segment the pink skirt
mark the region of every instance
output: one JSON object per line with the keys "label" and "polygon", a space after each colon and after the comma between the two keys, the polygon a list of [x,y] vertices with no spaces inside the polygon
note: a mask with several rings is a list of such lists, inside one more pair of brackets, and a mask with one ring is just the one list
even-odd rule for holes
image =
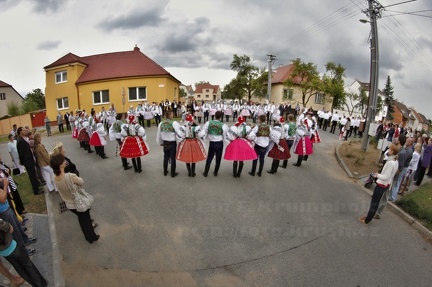
{"label": "pink skirt", "polygon": [[232,141],[231,141],[229,145],[227,146],[225,151],[224,158],[226,160],[241,161],[254,160],[258,158],[256,153],[251,143],[247,140],[243,138],[238,138]]}
{"label": "pink skirt", "polygon": [[147,147],[145,143],[141,137],[137,136],[129,136],[124,139],[124,140],[121,146],[119,156],[125,158],[134,158],[143,156],[148,154],[149,152]]}
{"label": "pink skirt", "polygon": [[244,109],[241,111],[241,115],[246,117],[250,116],[250,111],[248,109]]}
{"label": "pink skirt", "polygon": [[215,115],[216,111],[218,110],[214,109],[210,109],[209,115]]}
{"label": "pink skirt", "polygon": [[[289,148],[285,139],[281,140],[280,139],[279,146],[275,144],[274,145],[268,154],[268,157],[278,160],[288,160],[291,156],[289,149]],[[283,150],[283,151],[279,148],[280,146]]]}
{"label": "pink skirt", "polygon": [[205,160],[207,157],[205,149],[202,143],[199,139],[185,139],[179,143],[176,155],[176,159],[183,162],[188,163],[194,163]]}
{"label": "pink skirt", "polygon": [[230,108],[228,108],[226,109],[224,114],[227,116],[231,116],[232,114],[232,109]]}
{"label": "pink skirt", "polygon": [[295,149],[294,153],[298,155],[309,155],[313,153],[313,149],[312,144],[309,137],[307,136],[303,137],[302,137],[296,146]]}

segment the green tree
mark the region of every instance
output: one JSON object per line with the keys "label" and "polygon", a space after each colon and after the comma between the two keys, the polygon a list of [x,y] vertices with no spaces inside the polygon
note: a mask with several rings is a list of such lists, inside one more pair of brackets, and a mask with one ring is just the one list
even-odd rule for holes
{"label": "green tree", "polygon": [[23,114],[37,110],[44,109],[45,109],[45,98],[44,93],[40,90],[42,89],[33,89],[33,91],[27,94],[26,97],[21,106],[21,110]]}
{"label": "green tree", "polygon": [[383,91],[386,97],[384,103],[386,107],[387,105],[387,112],[386,119],[391,121],[392,120],[394,119],[393,115],[394,111],[394,99],[393,95],[394,93],[392,84],[390,76],[388,75],[385,85],[385,86]]}
{"label": "green tree", "polygon": [[8,115],[11,117],[17,116],[20,115],[20,105],[15,102],[11,102],[7,104]]}
{"label": "green tree", "polygon": [[230,65],[230,67],[232,70],[237,72],[236,78],[230,82],[229,87],[231,90],[231,92],[235,91],[239,93],[237,96],[241,98],[247,96],[249,102],[257,89],[257,83],[256,79],[259,78],[259,67],[254,66],[249,56],[245,55],[241,56],[234,54],[233,56],[233,60]]}
{"label": "green tree", "polygon": [[331,111],[333,114],[333,110],[341,108],[344,105],[345,101],[344,83],[345,71],[346,69],[340,64],[336,64],[332,62],[328,62],[325,67],[326,67],[326,72],[330,73],[329,77],[325,74],[323,77],[324,92],[329,95],[332,102]]}
{"label": "green tree", "polygon": [[360,109],[361,113],[364,118],[366,118],[368,102],[368,97],[365,89],[360,88],[360,94],[359,94],[357,99],[356,100],[358,103],[354,107]]}
{"label": "green tree", "polygon": [[179,91],[179,98],[186,98],[188,94],[187,93],[183,88],[180,88]]}
{"label": "green tree", "polygon": [[285,81],[284,85],[289,88],[292,88],[297,85],[301,87],[302,95],[302,106],[306,107],[311,97],[320,92],[323,91],[323,85],[317,70],[317,66],[310,62],[306,63],[302,62],[300,58],[293,61],[294,68],[290,78]]}

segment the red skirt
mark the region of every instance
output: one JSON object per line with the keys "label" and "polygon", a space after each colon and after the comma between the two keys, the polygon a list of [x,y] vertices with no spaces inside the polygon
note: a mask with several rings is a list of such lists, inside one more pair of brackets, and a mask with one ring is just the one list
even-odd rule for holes
{"label": "red skirt", "polygon": [[319,135],[318,131],[315,131],[314,135],[312,136],[311,141],[313,143],[321,143],[320,135]]}
{"label": "red skirt", "polygon": [[241,161],[254,160],[258,158],[256,153],[251,143],[247,140],[243,138],[238,138],[232,141],[231,141],[229,145],[227,146],[225,151],[224,158],[226,160]]}
{"label": "red skirt", "polygon": [[279,149],[278,145],[274,144],[274,145],[268,154],[268,157],[270,157],[277,160],[288,160],[291,156],[289,149],[289,148],[285,139],[281,140],[280,139],[279,146],[283,148],[283,151]]}
{"label": "red skirt", "polygon": [[78,137],[78,129],[76,128],[75,127],[72,133],[72,138],[77,139]]}
{"label": "red skirt", "polygon": [[78,137],[78,141],[82,141],[87,142],[91,139],[90,138],[88,134],[86,129],[84,128],[82,128],[79,132]]}
{"label": "red skirt", "polygon": [[91,146],[102,146],[99,135],[98,136],[97,132],[93,132],[91,137],[89,143]]}
{"label": "red skirt", "polygon": [[179,143],[176,155],[176,159],[183,162],[188,163],[194,163],[205,160],[207,157],[205,149],[202,143],[199,139],[194,138],[192,139],[185,139]]}
{"label": "red skirt", "polygon": [[124,139],[124,140],[121,146],[119,156],[125,158],[134,158],[144,156],[148,154],[149,152],[147,147],[145,143],[141,137],[137,136],[129,136]]}
{"label": "red skirt", "polygon": [[295,154],[300,155],[309,155],[313,153],[313,149],[312,144],[309,137],[307,136],[303,136],[298,143],[295,148]]}

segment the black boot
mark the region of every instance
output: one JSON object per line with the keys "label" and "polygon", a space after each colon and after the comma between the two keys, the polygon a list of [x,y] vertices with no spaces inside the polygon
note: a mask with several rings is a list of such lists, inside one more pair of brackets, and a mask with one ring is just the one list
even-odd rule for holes
{"label": "black boot", "polygon": [[288,160],[284,160],[282,165],[279,166],[281,167],[285,169],[286,169],[288,162]]}
{"label": "black boot", "polygon": [[88,153],[92,153],[95,152],[91,150],[91,146],[87,143],[86,144]]}
{"label": "black boot", "polygon": [[165,163],[165,161],[163,165],[164,172],[164,176],[166,176],[168,173],[168,162]]}
{"label": "black boot", "polygon": [[274,164],[273,170],[276,175],[277,171],[277,170],[279,166],[280,161],[278,160],[274,160],[273,164]]}
{"label": "black boot", "polygon": [[171,177],[174,177],[178,175],[178,173],[176,171],[176,162],[175,160],[171,162]]}
{"label": "black boot", "polygon": [[243,162],[241,161],[240,160],[237,174],[238,179],[240,177],[242,170],[243,166]]}
{"label": "black boot", "polygon": [[271,169],[267,171],[268,173],[272,174],[276,173],[275,172],[274,168],[276,160],[273,159],[271,167]]}
{"label": "black boot", "polygon": [[253,161],[252,169],[251,172],[249,172],[250,175],[255,176],[255,173],[257,165],[257,161]]}
{"label": "black boot", "polygon": [[186,163],[186,165],[188,172],[188,176],[191,177],[192,175],[190,163]]}
{"label": "black boot", "polygon": [[306,161],[308,161],[308,155],[304,155],[306,156],[303,156],[303,160]]}
{"label": "black boot", "polygon": [[299,167],[301,166],[301,164],[303,157],[302,155],[299,155],[297,161],[298,162],[292,165]]}
{"label": "black boot", "polygon": [[220,163],[216,163],[214,172],[214,176],[217,176],[218,175],[218,171],[220,166]]}
{"label": "black boot", "polygon": [[135,172],[138,172],[138,168],[136,158],[132,158],[132,162],[134,169]]}
{"label": "black boot", "polygon": [[191,164],[191,169],[192,177],[195,177],[196,175],[195,170],[196,164],[194,163]]}
{"label": "black boot", "polygon": [[141,158],[139,157],[135,160],[137,160],[137,165],[138,173],[141,173],[142,172],[141,165]]}
{"label": "black boot", "polygon": [[210,168],[210,164],[207,164],[206,162],[205,169],[205,170],[203,174],[205,178],[206,176],[207,178],[208,174]]}
{"label": "black boot", "polygon": [[235,161],[233,163],[233,177],[236,178],[237,178],[237,171],[238,163],[239,162]]}
{"label": "black boot", "polygon": [[264,163],[260,163],[259,170],[257,174],[260,178],[261,177],[263,168],[264,167]]}

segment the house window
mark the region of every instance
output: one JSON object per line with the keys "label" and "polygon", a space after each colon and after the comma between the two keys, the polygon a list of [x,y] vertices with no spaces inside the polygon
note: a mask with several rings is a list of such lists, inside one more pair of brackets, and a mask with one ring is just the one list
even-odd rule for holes
{"label": "house window", "polygon": [[0,100],[6,100],[6,94],[4,93],[0,93]]}
{"label": "house window", "polygon": [[207,98],[209,98],[209,95],[204,96]]}
{"label": "house window", "polygon": [[57,110],[61,110],[68,109],[69,107],[68,102],[68,98],[66,97],[62,98],[60,98],[56,100],[57,104]]}
{"label": "house window", "polygon": [[129,89],[129,101],[136,101],[147,100],[146,91],[146,87],[132,87],[130,88]]}
{"label": "house window", "polygon": [[200,96],[198,93],[197,98],[201,98],[201,94]]}
{"label": "house window", "polygon": [[62,83],[67,82],[67,71],[59,71],[61,72],[56,72],[55,75],[55,82],[58,83]]}
{"label": "house window", "polygon": [[288,99],[292,100],[293,98],[293,89],[284,89],[283,92],[283,99]]}
{"label": "house window", "polygon": [[323,94],[319,93],[316,93],[315,98],[315,103],[318,104],[324,104],[324,98]]}
{"label": "house window", "polygon": [[209,89],[206,89],[206,92],[209,92]]}
{"label": "house window", "polygon": [[94,91],[93,94],[93,103],[94,105],[101,104],[106,104],[110,102],[109,97],[109,90],[104,90],[100,91]]}

